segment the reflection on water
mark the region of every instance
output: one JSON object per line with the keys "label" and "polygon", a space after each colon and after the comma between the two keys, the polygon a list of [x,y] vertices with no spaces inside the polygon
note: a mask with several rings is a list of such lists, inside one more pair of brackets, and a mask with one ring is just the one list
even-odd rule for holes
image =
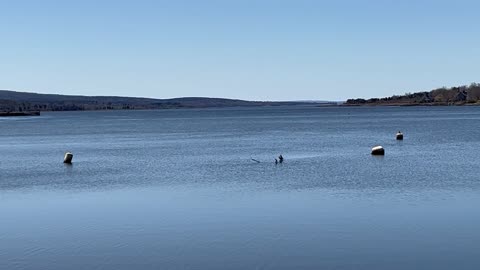
{"label": "reflection on water", "polygon": [[[45,113],[43,117],[0,122],[0,160],[0,269],[407,269],[476,269],[480,264],[479,234],[480,216],[476,207],[480,201],[479,158],[475,150],[479,147],[479,108],[288,108],[111,112]],[[371,157],[370,148],[379,143],[387,149],[385,157]],[[63,164],[63,154],[67,149],[74,152],[74,164]],[[275,166],[272,160],[281,153],[286,163]],[[405,141],[399,142],[394,137],[397,130],[404,131]]]}

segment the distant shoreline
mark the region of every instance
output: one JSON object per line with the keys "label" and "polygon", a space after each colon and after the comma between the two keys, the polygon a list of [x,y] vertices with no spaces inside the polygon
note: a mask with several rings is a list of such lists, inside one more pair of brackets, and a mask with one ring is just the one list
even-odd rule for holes
{"label": "distant shoreline", "polygon": [[[167,110],[190,109],[205,110],[212,109],[257,108],[271,108],[287,106],[288,107],[299,107],[322,108],[333,107],[344,108],[361,107],[365,108],[372,107],[453,107],[475,107],[480,106],[478,103],[474,104],[466,103],[457,104],[435,103],[379,103],[355,104],[339,103],[341,104],[325,103],[303,103],[305,104],[285,105],[272,105],[272,104],[260,106],[223,106],[201,107],[179,107],[161,108],[121,109],[99,109],[77,110],[44,110],[43,112],[88,112],[127,111],[160,111]],[[16,117],[37,116],[41,115],[41,111],[34,111],[22,112],[18,111],[2,112],[0,110],[0,117]]]}
{"label": "distant shoreline", "polygon": [[85,111],[108,110],[155,110],[159,109],[202,108],[252,107],[279,106],[330,106],[337,105],[337,102],[321,101],[253,101],[222,98],[194,97],[187,97],[167,99],[140,98],[134,97],[102,96],[79,96],[48,94],[44,94],[21,92],[6,90],[0,90],[0,112],[17,112],[8,114],[5,116],[21,116],[25,114],[24,112],[51,111]]}
{"label": "distant shoreline", "polygon": [[0,112],[0,117],[9,117],[26,116],[40,116],[40,111],[35,111],[33,112]]}
{"label": "distant shoreline", "polygon": [[425,92],[407,93],[403,95],[395,95],[390,97],[365,99],[361,98],[349,99],[343,104],[349,106],[476,106],[480,105],[480,84],[476,83],[471,83],[473,84],[449,88],[444,87]]}
{"label": "distant shoreline", "polygon": [[444,87],[425,92],[407,93],[403,95],[395,95],[390,97],[365,99],[361,98],[349,99],[343,102],[333,101],[256,101],[222,98],[196,97],[185,97],[166,99],[110,96],[91,96],[69,95],[43,94],[5,90],[0,90],[0,117],[17,116],[38,116],[41,112],[70,111],[103,111],[126,110],[153,110],[176,109],[196,109],[219,108],[262,107],[293,106],[332,107],[373,107],[382,106],[386,107],[437,106],[480,106],[480,83],[471,83],[473,84],[449,88]]}
{"label": "distant shoreline", "polygon": [[439,107],[460,106],[458,107],[465,106],[471,106],[473,107],[480,106],[480,103],[376,103],[354,104],[350,104],[344,103],[337,106],[342,107]]}

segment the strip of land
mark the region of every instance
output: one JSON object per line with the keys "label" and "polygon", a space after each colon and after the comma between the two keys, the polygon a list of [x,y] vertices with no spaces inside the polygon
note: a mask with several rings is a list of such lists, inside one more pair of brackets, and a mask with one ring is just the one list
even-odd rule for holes
{"label": "strip of land", "polygon": [[428,106],[437,105],[441,106],[450,105],[480,105],[480,84],[476,83],[471,83],[473,84],[456,87],[452,87],[450,88],[444,87],[425,92],[407,93],[403,95],[396,95],[389,97],[364,99],[360,98],[354,99],[348,99],[343,105],[358,106],[366,105],[377,106]]}
{"label": "strip of land", "polygon": [[263,101],[250,101],[234,99],[195,97],[189,97],[166,99],[159,99],[130,97],[108,96],[91,96],[69,95],[43,94],[4,90],[0,90],[0,116],[18,116],[35,114],[42,111],[72,111],[95,110],[145,110],[164,109],[187,108],[204,108],[227,107],[244,107],[267,106],[296,106],[300,105],[309,106],[315,106],[336,105],[336,102],[289,101],[285,102]]}
{"label": "strip of land", "polygon": [[360,98],[350,99],[343,103],[323,101],[286,101],[282,102],[268,101],[250,101],[234,99],[198,97],[187,97],[167,99],[140,98],[136,97],[102,96],[62,95],[52,94],[43,94],[5,90],[0,90],[0,117],[7,116],[31,116],[40,115],[40,111],[73,111],[96,110],[148,110],[163,109],[196,108],[237,107],[282,106],[336,106],[340,104],[346,106],[411,106],[480,105],[480,83],[473,83],[469,85],[448,88],[444,87],[428,91],[396,95],[389,97],[364,99]]}
{"label": "strip of land", "polygon": [[40,112],[39,111],[35,111],[21,112],[15,111],[17,112],[0,112],[0,117],[21,116],[40,116]]}

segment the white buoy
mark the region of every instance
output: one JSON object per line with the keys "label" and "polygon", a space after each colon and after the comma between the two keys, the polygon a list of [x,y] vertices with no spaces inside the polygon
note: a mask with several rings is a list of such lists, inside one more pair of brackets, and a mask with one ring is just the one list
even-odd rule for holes
{"label": "white buoy", "polygon": [[396,137],[397,140],[403,140],[403,136],[404,137],[402,132],[398,131],[400,132],[397,132]]}
{"label": "white buoy", "polygon": [[371,153],[373,155],[384,155],[385,153],[385,151],[383,147],[381,146],[376,146],[372,148]]}
{"label": "white buoy", "polygon": [[64,163],[70,164],[72,163],[73,155],[71,152],[66,152],[64,158]]}

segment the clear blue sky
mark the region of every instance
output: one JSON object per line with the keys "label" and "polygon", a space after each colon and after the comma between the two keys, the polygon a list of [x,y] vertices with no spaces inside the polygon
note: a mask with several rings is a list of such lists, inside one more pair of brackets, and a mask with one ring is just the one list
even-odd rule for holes
{"label": "clear blue sky", "polygon": [[479,4],[475,1],[347,1],[283,1],[279,0],[199,1],[48,1],[0,0],[0,89],[68,94],[140,96],[163,98],[185,96],[202,96],[236,98],[255,100],[342,100],[352,97],[367,97],[384,96],[480,81],[480,37]]}

